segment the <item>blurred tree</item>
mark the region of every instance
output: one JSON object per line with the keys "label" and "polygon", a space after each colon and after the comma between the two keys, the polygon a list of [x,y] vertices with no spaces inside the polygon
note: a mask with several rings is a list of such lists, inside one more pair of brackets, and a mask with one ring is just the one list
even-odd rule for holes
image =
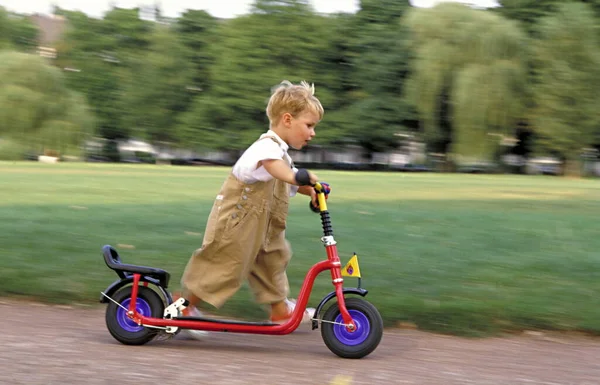
{"label": "blurred tree", "polygon": [[85,140],[90,138],[93,133],[94,123],[93,115],[91,114],[83,96],[73,91],[69,90],[63,98],[61,103],[64,114],[49,119],[43,122],[36,135],[38,141],[41,142],[45,149],[50,149],[62,155],[68,154],[73,155],[80,155],[84,152],[82,146]]}
{"label": "blurred tree", "polygon": [[0,50],[4,49],[8,47],[10,42],[10,31],[8,19],[8,14],[4,8],[4,7],[0,6]]}
{"label": "blurred tree", "polygon": [[8,24],[10,40],[14,49],[25,52],[34,52],[38,45],[38,41],[39,29],[28,17],[21,15],[13,14]]}
{"label": "blurred tree", "polygon": [[579,165],[580,157],[585,147],[594,145],[600,131],[600,47],[598,36],[592,32],[598,28],[598,19],[593,17],[590,7],[584,4],[569,3],[560,5],[556,13],[541,19],[538,28],[539,39],[536,43],[535,56],[534,96],[535,106],[532,113],[531,120],[538,138],[537,143],[538,152],[553,151],[566,160],[568,173],[580,173]]}
{"label": "blurred tree", "polygon": [[208,46],[212,41],[212,30],[216,28],[216,21],[203,11],[188,11],[173,25],[163,22],[157,9],[158,23],[140,19],[138,9],[124,9],[115,7],[107,13],[103,19],[92,19],[81,13],[61,10],[56,11],[69,19],[70,28],[59,49],[60,56],[56,63],[62,68],[69,68],[68,79],[70,86],[86,95],[97,117],[99,135],[109,140],[110,146],[114,147],[113,141],[127,138],[133,135],[153,141],[178,141],[177,123],[180,113],[187,110],[194,94],[209,87],[209,67],[212,61]]}
{"label": "blurred tree", "polygon": [[[535,33],[535,26],[539,19],[549,15],[557,11],[559,6],[565,2],[564,0],[499,0],[501,7],[493,8],[493,11],[498,13],[507,18],[511,19],[518,20],[529,33]],[[596,16],[600,17],[600,0],[568,0],[574,2],[580,2],[589,4],[595,12]]]}
{"label": "blurred tree", "polygon": [[330,15],[323,19],[324,24],[322,33],[328,37],[324,39],[325,48],[318,52],[314,52],[318,62],[315,69],[314,79],[317,89],[317,95],[322,99],[323,90],[329,97],[322,103],[325,109],[326,117],[317,127],[317,136],[314,143],[331,146],[342,145],[353,138],[352,129],[353,119],[350,115],[352,104],[359,98],[358,87],[354,78],[354,60],[356,56],[356,40],[358,33],[355,23],[355,15],[339,13]]}
{"label": "blurred tree", "polygon": [[579,0],[582,2],[589,5],[594,11],[596,16],[599,17],[600,17],[600,0]]}
{"label": "blurred tree", "polygon": [[311,12],[312,10],[309,0],[255,0],[251,8],[251,12],[255,14],[272,15],[278,14],[289,15],[295,13],[306,14],[307,11]]}
{"label": "blurred tree", "polygon": [[149,38],[151,42],[146,55],[136,59],[138,63],[132,72],[128,86],[123,95],[123,101],[126,105],[124,120],[124,124],[131,129],[132,135],[149,140],[151,142],[174,142],[178,140],[176,128],[178,116],[187,109],[194,91],[187,89],[193,85],[193,63],[186,60],[185,48],[168,26],[158,24]]}
{"label": "blurred tree", "polygon": [[30,21],[28,17],[19,14],[7,12],[1,5],[0,8],[0,50],[6,48],[14,49],[20,51],[33,51],[37,46],[37,40],[39,31],[35,24]]}
{"label": "blurred tree", "polygon": [[114,43],[111,37],[103,33],[103,20],[87,16],[85,13],[78,11],[68,11],[57,7],[54,12],[58,15],[63,16],[67,21],[67,28],[65,34],[59,44],[61,48],[59,51],[58,64],[62,58],[78,59],[75,57],[71,57],[80,51],[89,52],[98,55],[102,52],[107,50],[111,50]]}
{"label": "blurred tree", "polygon": [[410,6],[410,1],[406,0],[360,0],[359,5],[359,9],[356,15],[358,20],[357,21],[360,25],[365,26],[369,24],[384,24],[393,25],[397,24],[399,20]]}
{"label": "blurred tree", "polygon": [[124,60],[128,55],[146,51],[151,43],[151,32],[154,24],[139,17],[139,8],[128,9],[113,7],[110,11],[106,13],[101,24],[101,30],[104,35],[112,40],[111,48],[122,56],[124,56],[119,59]]}
{"label": "blurred tree", "polygon": [[460,4],[442,4],[430,9],[414,9],[407,15],[406,22],[412,33],[412,44],[416,57],[412,64],[412,70],[407,89],[407,100],[414,104],[423,125],[425,139],[431,151],[450,152],[465,159],[491,160],[497,152],[501,136],[513,137],[519,120],[523,117],[527,96],[527,39],[514,22],[506,20],[490,12],[474,10]]}
{"label": "blurred tree", "polygon": [[413,113],[402,97],[405,80],[408,74],[410,55],[407,43],[407,31],[400,22],[402,15],[411,7],[408,1],[387,0],[385,1],[361,0],[360,9],[356,14],[354,28],[357,32],[354,41],[353,79],[357,86],[357,99],[351,107],[352,125],[352,138],[364,148],[368,154],[378,151],[385,151],[398,145],[398,134],[407,130]]}
{"label": "blurred tree", "polygon": [[501,7],[494,8],[492,11],[498,13],[507,18],[511,19],[518,20],[527,31],[531,33],[533,30],[536,23],[540,18],[549,14],[555,11],[557,5],[565,0],[499,0]]}
{"label": "blurred tree", "polygon": [[220,39],[215,49],[216,60],[212,73],[213,85],[209,92],[204,92],[196,98],[191,109],[182,120],[180,131],[186,142],[197,147],[230,149],[236,151],[244,148],[269,126],[265,111],[271,88],[285,79],[295,82],[302,80],[316,83],[317,94],[325,105],[333,98],[326,88],[320,86],[315,77],[321,61],[319,53],[324,51],[328,41],[324,38],[327,25],[324,18],[314,14],[306,1],[270,1],[264,0],[255,2],[252,14],[225,21],[220,25],[219,32]]}
{"label": "blurred tree", "polygon": [[[493,12],[496,12],[507,18],[517,20],[524,29],[532,36],[538,38],[539,32],[538,24],[542,18],[556,13],[559,7],[565,1],[557,0],[500,0],[501,7],[493,8]],[[529,138],[527,146],[519,145],[514,150],[524,151],[527,154],[532,154],[535,135],[532,133],[531,124],[526,116],[523,121],[523,126],[520,132],[527,138]],[[595,11],[595,16],[600,18],[600,0],[570,0],[571,2],[584,3],[589,4],[591,8]],[[529,70],[530,76],[534,76],[536,70],[534,61],[530,61],[529,66]],[[596,31],[600,37],[600,25],[598,25]],[[530,104],[526,108],[531,109]],[[527,112],[527,116],[532,115]]]}
{"label": "blurred tree", "polygon": [[185,56],[186,60],[192,64],[194,68],[194,73],[190,85],[199,91],[204,92],[209,90],[211,84],[210,69],[214,62],[214,53],[211,46],[217,43],[218,37],[216,33],[217,25],[217,20],[205,11],[201,10],[188,10],[178,18],[174,27],[174,31],[186,49]]}
{"label": "blurred tree", "polygon": [[4,51],[0,55],[0,136],[7,139],[26,145],[35,152],[49,151],[78,153],[83,140],[93,127],[93,121],[81,96],[67,89],[64,83],[63,74],[57,69],[49,65],[40,57],[23,53]]}
{"label": "blurred tree", "polygon": [[114,8],[106,14],[104,19],[91,18],[81,12],[75,12],[57,9],[56,13],[67,17],[69,27],[62,41],[58,47],[59,57],[56,62],[58,67],[67,69],[67,85],[85,95],[97,119],[98,133],[101,137],[111,140],[116,140],[129,137],[132,128],[126,125],[128,103],[123,99],[126,89],[131,86],[132,74],[137,73],[150,42],[149,38],[152,24],[139,18],[137,9],[126,9]]}

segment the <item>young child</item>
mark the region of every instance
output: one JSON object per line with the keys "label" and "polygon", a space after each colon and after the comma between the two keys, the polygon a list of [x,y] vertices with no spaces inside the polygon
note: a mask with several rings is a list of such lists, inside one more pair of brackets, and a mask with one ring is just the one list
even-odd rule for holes
{"label": "young child", "polygon": [[[184,311],[188,316],[201,316],[196,306],[202,301],[219,308],[238,290],[246,278],[258,304],[270,305],[270,319],[274,322],[282,322],[290,318],[296,303],[288,299],[289,289],[286,268],[291,257],[290,245],[285,236],[289,197],[300,193],[311,197],[312,201],[316,207],[316,194],[311,186],[300,186],[296,179],[297,170],[287,152],[289,147],[300,149],[308,144],[315,135],[315,127],[323,117],[324,111],[320,102],[314,95],[314,85],[303,82],[298,86],[284,80],[272,93],[266,111],[271,128],[249,147],[237,161],[217,196],[208,219],[202,246],[193,253],[182,276],[183,297],[191,303]],[[186,330],[192,338],[201,338],[206,332],[194,330]],[[303,323],[311,319],[315,309],[306,309]],[[319,180],[313,173],[301,170],[304,175],[308,174],[312,185]]]}

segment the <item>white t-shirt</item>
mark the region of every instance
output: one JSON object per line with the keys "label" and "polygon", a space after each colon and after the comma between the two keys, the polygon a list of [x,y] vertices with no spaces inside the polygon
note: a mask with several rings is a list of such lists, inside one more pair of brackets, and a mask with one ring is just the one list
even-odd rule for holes
{"label": "white t-shirt", "polygon": [[[234,165],[232,171],[233,175],[239,180],[245,183],[251,184],[260,181],[265,182],[274,179],[262,165],[257,168],[257,164],[262,160],[277,159],[282,159],[286,158],[289,163],[293,164],[291,158],[287,152],[289,147],[274,131],[270,130],[266,133],[261,135],[259,140],[253,143],[242,155]],[[290,196],[295,196],[299,187],[295,185],[290,185]],[[267,136],[276,138],[277,143],[271,139],[261,139]],[[293,167],[294,172],[299,169]]]}

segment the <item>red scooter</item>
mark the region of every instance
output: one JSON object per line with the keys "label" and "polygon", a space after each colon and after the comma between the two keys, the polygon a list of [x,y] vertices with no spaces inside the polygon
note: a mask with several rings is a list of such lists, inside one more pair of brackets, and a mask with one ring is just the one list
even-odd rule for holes
{"label": "red scooter", "polygon": [[[345,358],[361,358],[373,352],[380,343],[383,332],[383,322],[380,314],[374,306],[363,298],[368,291],[360,287],[360,272],[355,254],[343,270],[338,254],[323,186],[318,182],[314,187],[317,194],[323,231],[322,241],[326,249],[327,259],[317,263],[310,268],[303,282],[292,317],[284,323],[239,321],[182,316],[182,311],[188,304],[184,297],[174,301],[167,289],[170,277],[167,271],[151,267],[123,264],[117,251],[108,244],[102,248],[105,264],[117,273],[120,278],[102,292],[100,301],[108,304],[106,311],[106,325],[112,336],[121,343],[129,345],[141,345],[155,339],[168,339],[174,336],[182,329],[190,329],[220,332],[283,335],[293,332],[300,325],[316,276],[329,269],[335,290],[324,297],[316,308],[312,321],[312,330],[321,326],[322,337],[327,347],[338,356]],[[343,287],[343,276],[358,276],[358,288]],[[334,298],[338,299],[321,316],[324,306]]]}

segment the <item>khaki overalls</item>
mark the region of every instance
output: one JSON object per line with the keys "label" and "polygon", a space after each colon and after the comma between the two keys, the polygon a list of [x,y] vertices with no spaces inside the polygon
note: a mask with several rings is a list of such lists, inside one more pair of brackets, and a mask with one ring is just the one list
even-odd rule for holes
{"label": "khaki overalls", "polygon": [[[290,243],[285,239],[285,231],[289,200],[289,184],[275,179],[265,182],[260,181],[250,184],[244,184],[231,173],[223,184],[210,212],[202,246],[194,252],[186,267],[182,277],[182,285],[203,301],[219,308],[239,289],[246,278],[258,303],[265,304],[281,301],[288,296],[289,286],[286,271],[291,255]],[[274,137],[265,137],[259,140],[270,139],[280,144]]]}

